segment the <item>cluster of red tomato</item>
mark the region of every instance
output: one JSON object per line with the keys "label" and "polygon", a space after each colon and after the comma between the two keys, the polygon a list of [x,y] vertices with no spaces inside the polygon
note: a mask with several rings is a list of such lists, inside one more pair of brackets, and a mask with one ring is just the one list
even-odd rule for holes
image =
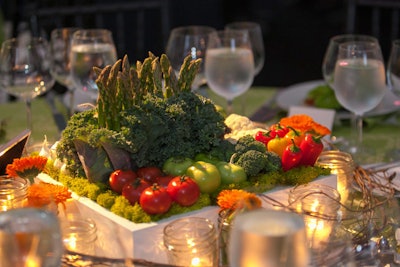
{"label": "cluster of red tomato", "polygon": [[256,140],[264,143],[268,151],[274,152],[281,157],[282,169],[286,171],[298,166],[313,166],[323,149],[323,144],[321,140],[323,136],[317,135],[311,132],[304,132],[289,126],[284,126],[278,123],[273,125],[267,131],[258,131],[255,136]]}
{"label": "cluster of red tomato", "polygon": [[116,170],[112,172],[109,178],[109,182],[111,189],[117,193],[122,194],[130,203],[132,205],[139,203],[143,210],[149,214],[163,214],[169,210],[173,202],[174,202],[182,206],[191,206],[197,201],[200,195],[200,188],[194,180],[187,176],[174,176],[164,175],[162,171],[157,167],[141,167],[136,172],[132,170]]}

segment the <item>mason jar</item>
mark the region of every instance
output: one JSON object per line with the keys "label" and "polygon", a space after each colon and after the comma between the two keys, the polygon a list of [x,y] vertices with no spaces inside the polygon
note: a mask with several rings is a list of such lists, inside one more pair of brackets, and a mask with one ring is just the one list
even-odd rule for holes
{"label": "mason jar", "polygon": [[27,202],[27,194],[28,184],[26,180],[22,178],[18,177],[14,178],[6,176],[0,176],[0,210],[5,211],[16,208],[20,208],[26,206]]}
{"label": "mason jar", "polygon": [[173,221],[165,226],[163,233],[164,244],[167,250],[168,259],[170,264],[180,266],[218,266],[217,233],[213,222],[205,218],[195,217],[187,217]]}
{"label": "mason jar", "polygon": [[79,216],[71,216],[61,220],[61,225],[64,247],[68,250],[72,252],[76,252],[88,255],[95,255],[96,249],[97,232],[97,228],[96,224],[93,219],[87,218],[83,218]]}
{"label": "mason jar", "polygon": [[352,184],[354,180],[354,172],[356,167],[351,155],[348,153],[336,150],[331,150],[327,151],[323,151],[320,155],[315,165],[318,166],[331,169],[331,173],[337,175],[337,189],[341,196],[341,203],[345,203],[352,188]]}

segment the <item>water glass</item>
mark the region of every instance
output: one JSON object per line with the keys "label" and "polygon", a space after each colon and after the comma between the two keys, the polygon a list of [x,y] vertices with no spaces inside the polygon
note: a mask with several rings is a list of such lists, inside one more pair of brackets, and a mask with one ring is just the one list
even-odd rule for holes
{"label": "water glass", "polygon": [[54,267],[61,266],[61,261],[63,250],[60,227],[58,219],[54,213],[42,209],[26,208],[19,208],[0,213],[0,266],[15,266],[20,267],[24,266],[37,267]]}
{"label": "water glass", "polygon": [[225,29],[240,30],[244,30],[249,33],[249,37],[251,41],[251,45],[253,53],[254,63],[254,76],[260,73],[264,65],[265,57],[265,52],[264,45],[263,36],[260,24],[250,21],[239,21],[235,22],[232,22],[226,25],[225,24]]}
{"label": "water glass", "polygon": [[309,266],[309,251],[306,245],[307,243],[304,221],[302,217],[298,214],[281,210],[275,210],[260,209],[236,215],[229,239],[228,254],[230,267],[266,266],[271,267],[280,267],[284,266],[299,267]]}
{"label": "water glass", "polygon": [[114,64],[117,60],[116,48],[110,31],[105,29],[82,29],[74,32],[71,41],[71,53],[70,57],[71,71],[71,78],[75,88],[79,88],[91,96],[93,100],[97,99],[98,93],[98,88],[96,82],[97,77],[93,69],[95,67],[104,68],[105,66]]}
{"label": "water glass", "polygon": [[167,250],[169,263],[178,266],[218,266],[217,235],[215,226],[211,221],[205,218],[195,217],[185,217],[187,218],[178,219],[165,226],[163,234],[164,234],[164,244]]}
{"label": "water glass", "polygon": [[0,211],[6,211],[11,209],[24,207],[27,203],[27,192],[28,184],[26,180],[22,178],[16,177],[18,178],[13,178],[6,176],[0,176]]}
{"label": "water glass", "polygon": [[205,75],[210,89],[227,100],[227,111],[230,115],[233,112],[232,107],[232,103],[233,99],[245,93],[250,87],[253,81],[254,75],[254,66],[253,53],[251,49],[251,43],[249,37],[248,32],[243,30],[225,30],[210,34],[205,60]]}

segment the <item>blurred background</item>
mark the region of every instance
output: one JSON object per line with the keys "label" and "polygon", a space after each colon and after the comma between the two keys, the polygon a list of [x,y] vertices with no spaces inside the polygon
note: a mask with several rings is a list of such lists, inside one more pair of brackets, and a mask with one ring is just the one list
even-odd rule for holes
{"label": "blurred background", "polygon": [[[110,0],[1,0],[1,7],[6,26],[5,36],[15,36],[25,31],[29,31],[36,35],[47,36],[53,28],[64,26],[79,26],[87,28],[101,26],[113,31],[115,41],[118,47],[118,57],[128,54],[131,61],[141,60],[147,56],[147,50],[157,55],[163,53],[170,29],[184,25],[208,25],[221,30],[226,23],[234,21],[255,21],[261,25],[265,44],[265,64],[260,74],[255,77],[254,85],[285,86],[304,81],[322,79],[321,68],[322,59],[330,37],[334,35],[349,32],[379,35],[384,56],[388,55],[391,40],[397,36],[397,26],[394,30],[391,25],[399,25],[396,21],[400,1],[396,0],[231,0],[115,0],[111,2],[123,10],[110,8]],[[97,18],[96,13],[104,12],[105,8],[107,12],[101,21]],[[113,12],[126,13],[124,17],[114,18]],[[68,16],[62,17],[63,11],[68,11]],[[382,13],[376,15],[377,5]],[[77,20],[77,16],[82,15],[85,11],[87,16],[82,16]]]}

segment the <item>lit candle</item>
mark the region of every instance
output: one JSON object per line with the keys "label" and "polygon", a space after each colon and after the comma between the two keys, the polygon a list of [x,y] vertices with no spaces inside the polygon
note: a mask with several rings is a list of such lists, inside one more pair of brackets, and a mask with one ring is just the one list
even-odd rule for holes
{"label": "lit candle", "polygon": [[306,232],[310,247],[314,249],[320,249],[327,243],[332,230],[333,225],[337,216],[337,212],[340,206],[338,202],[329,198],[323,194],[315,194],[317,195],[305,197],[302,201],[302,209],[304,213],[304,220],[306,227]]}
{"label": "lit candle", "polygon": [[[319,247],[328,240],[330,234],[332,229],[332,226],[330,222],[321,218],[310,215],[305,215],[304,219],[306,227],[306,233],[311,246],[314,248]],[[323,209],[320,204],[319,199],[315,199],[311,204],[308,211],[311,214],[315,214],[316,216],[321,215],[321,209]],[[304,209],[308,209],[307,205]]]}
{"label": "lit candle", "polygon": [[28,255],[25,262],[25,266],[23,267],[39,267],[41,266],[41,262],[39,258],[36,256],[32,255]]}

